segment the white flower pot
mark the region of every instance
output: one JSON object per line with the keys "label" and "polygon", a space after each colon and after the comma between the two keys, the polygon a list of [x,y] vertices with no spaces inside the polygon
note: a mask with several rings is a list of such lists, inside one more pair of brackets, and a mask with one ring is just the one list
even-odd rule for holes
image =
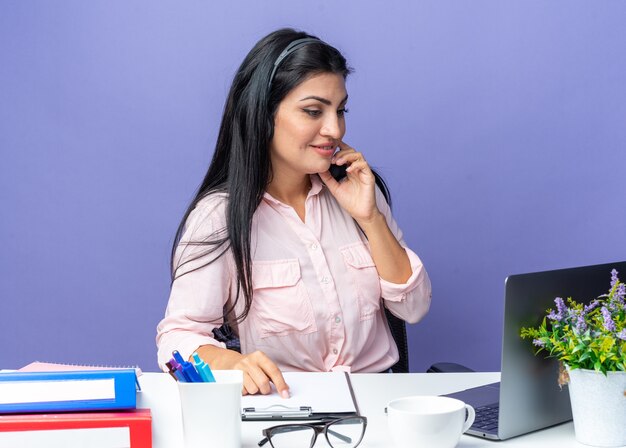
{"label": "white flower pot", "polygon": [[583,369],[572,369],[568,367],[569,379],[569,389],[576,437],[577,441],[583,444],[601,447],[614,447],[626,445],[626,372],[608,372],[606,376],[599,372]]}

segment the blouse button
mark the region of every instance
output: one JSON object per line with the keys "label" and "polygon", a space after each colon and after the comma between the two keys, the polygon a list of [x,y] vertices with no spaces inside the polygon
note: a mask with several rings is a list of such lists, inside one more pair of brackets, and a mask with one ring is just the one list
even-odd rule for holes
{"label": "blouse button", "polygon": [[324,284],[328,284],[329,282],[329,281],[328,277],[324,276],[323,278],[322,276],[321,282]]}
{"label": "blouse button", "polygon": [[337,324],[341,322],[341,317],[337,316],[335,318],[335,323],[337,323]]}
{"label": "blouse button", "polygon": [[333,348],[333,354],[335,354],[335,356],[338,352],[339,351],[335,348],[334,350]]}

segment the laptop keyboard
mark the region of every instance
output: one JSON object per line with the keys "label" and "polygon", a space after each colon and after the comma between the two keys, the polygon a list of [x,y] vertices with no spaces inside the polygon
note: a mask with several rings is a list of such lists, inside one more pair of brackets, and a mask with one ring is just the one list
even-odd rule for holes
{"label": "laptop keyboard", "polygon": [[476,415],[475,420],[471,428],[475,430],[492,431],[497,430],[498,425],[499,405],[497,404],[485,406],[475,408]]}

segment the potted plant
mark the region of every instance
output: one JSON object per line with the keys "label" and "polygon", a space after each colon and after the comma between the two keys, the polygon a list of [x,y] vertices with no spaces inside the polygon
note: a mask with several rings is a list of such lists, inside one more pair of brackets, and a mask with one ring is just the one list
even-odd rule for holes
{"label": "potted plant", "polygon": [[612,270],[609,294],[601,295],[586,305],[578,303],[571,298],[565,300],[557,297],[555,301],[556,309],[547,309],[547,313],[539,327],[521,329],[521,337],[531,339],[537,353],[543,353],[548,357],[557,358],[561,364],[560,385],[568,383],[575,429],[576,439],[583,444],[607,447],[626,446],[626,308],[625,303],[626,285],[619,280],[617,270]]}

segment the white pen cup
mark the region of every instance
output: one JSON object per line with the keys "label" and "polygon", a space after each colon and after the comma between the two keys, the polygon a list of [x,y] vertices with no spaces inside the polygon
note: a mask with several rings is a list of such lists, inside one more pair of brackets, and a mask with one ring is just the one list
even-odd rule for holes
{"label": "white pen cup", "polygon": [[241,399],[243,380],[243,372],[238,370],[213,370],[216,382],[190,383],[178,382],[182,415],[184,448],[205,448],[211,446],[223,448],[241,448]]}
{"label": "white pen cup", "polygon": [[475,412],[472,406],[453,398],[437,396],[413,396],[393,400],[387,405],[388,425],[390,436],[397,448],[433,447],[442,448],[452,448],[457,445],[462,434],[468,430],[475,420]]}

